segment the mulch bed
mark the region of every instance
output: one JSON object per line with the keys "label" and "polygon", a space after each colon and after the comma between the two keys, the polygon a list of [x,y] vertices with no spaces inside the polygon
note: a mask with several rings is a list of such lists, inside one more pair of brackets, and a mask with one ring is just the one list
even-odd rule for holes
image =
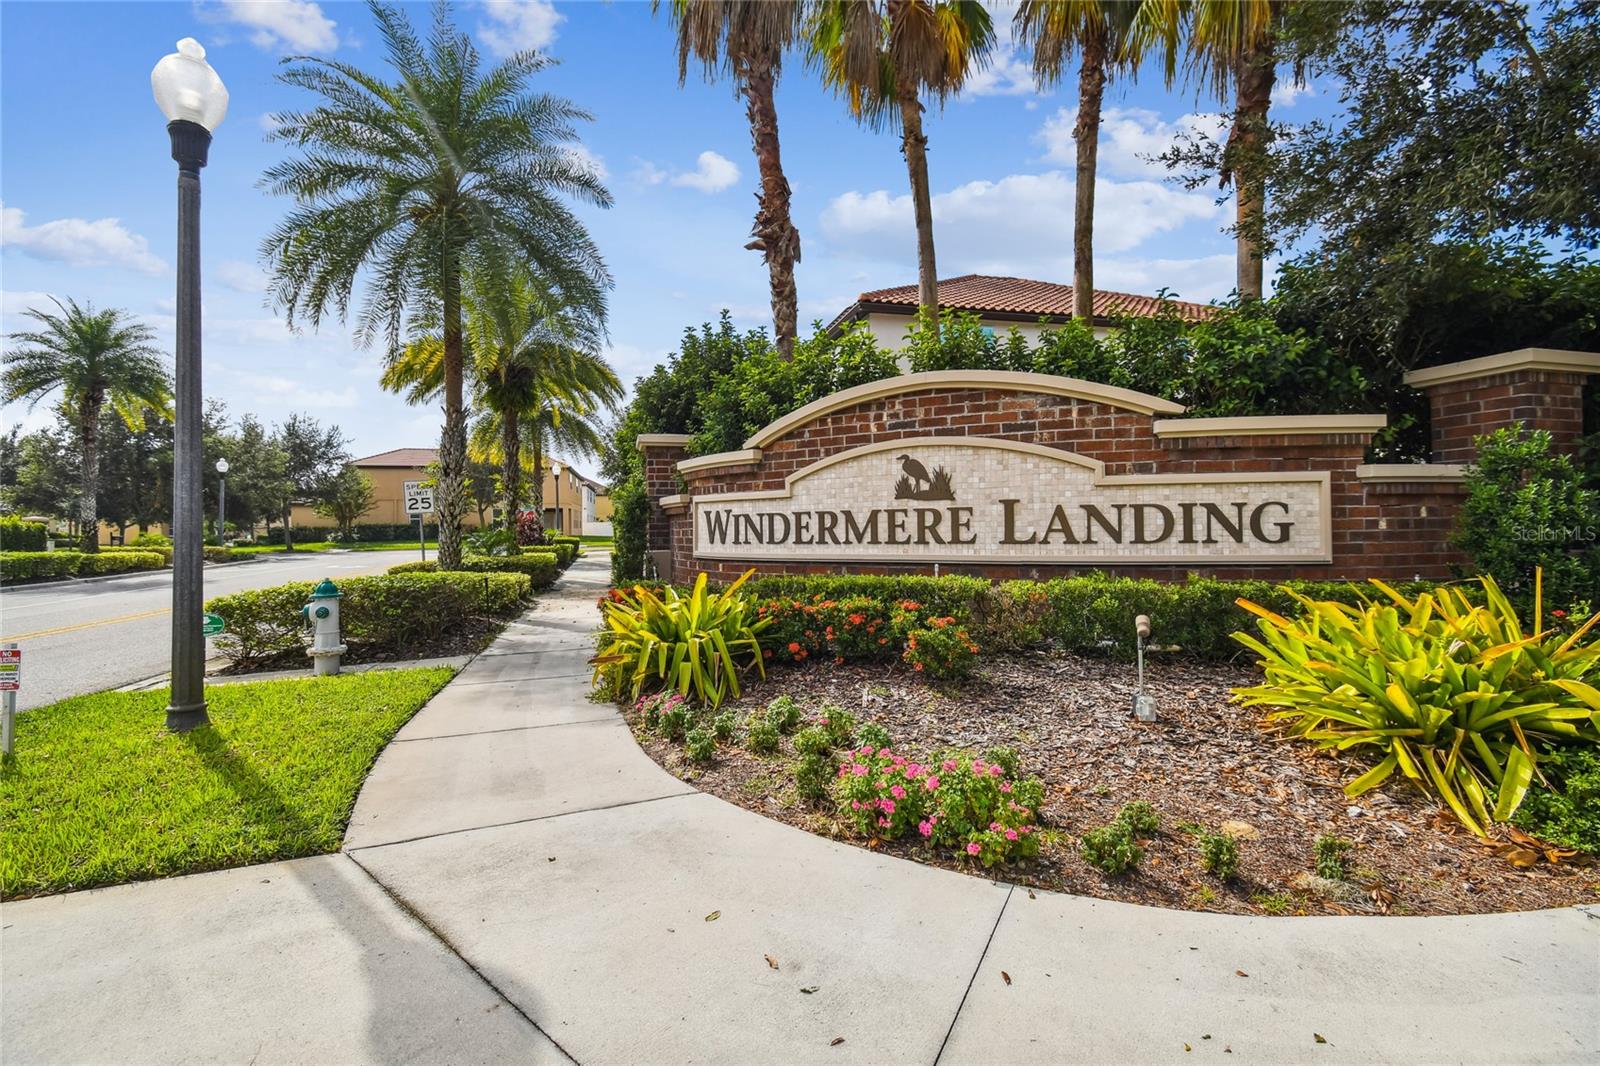
{"label": "mulch bed", "polygon": [[[1600,867],[1591,856],[1555,854],[1557,862],[1509,834],[1487,845],[1461,828],[1447,811],[1398,778],[1352,801],[1341,790],[1371,762],[1357,755],[1337,757],[1268,732],[1259,713],[1230,702],[1229,689],[1256,680],[1250,668],[1158,659],[1149,667],[1147,688],[1160,703],[1161,721],[1143,724],[1131,717],[1132,666],[1075,656],[1041,654],[987,659],[978,677],[959,684],[931,684],[899,668],[835,665],[775,670],[728,705],[740,716],[785,692],[811,708],[827,700],[887,728],[897,751],[923,756],[951,746],[979,750],[1003,744],[1018,751],[1024,774],[1041,777],[1047,786],[1040,819],[1050,828],[1038,859],[986,870],[913,841],[879,843],[852,839],[844,823],[797,800],[793,791],[788,738],[779,754],[764,758],[727,743],[709,767],[692,766],[679,746],[642,731],[632,711],[628,715],[643,748],[668,771],[725,800],[814,832],[901,856],[1025,885],[1141,904],[1245,914],[1453,914],[1526,910],[1600,901]],[[1159,834],[1142,842],[1146,857],[1134,872],[1110,878],[1082,861],[1075,839],[1112,820],[1123,803],[1143,799],[1163,816]],[[1244,823],[1237,879],[1225,884],[1200,869],[1196,841],[1180,826],[1195,822],[1215,831],[1224,822]],[[1347,882],[1308,883],[1314,839],[1325,832],[1351,840]],[[1515,848],[1537,861],[1521,869],[1505,857]]]}
{"label": "mulch bed", "polygon": [[[341,661],[343,665],[442,658],[475,654],[485,649],[506,626],[506,619],[482,618],[466,618],[453,631],[433,640],[399,649],[365,646],[359,643],[350,643]],[[272,657],[252,662],[231,664],[216,671],[219,676],[234,676],[297,669],[311,670],[312,662],[304,647],[288,650]]]}

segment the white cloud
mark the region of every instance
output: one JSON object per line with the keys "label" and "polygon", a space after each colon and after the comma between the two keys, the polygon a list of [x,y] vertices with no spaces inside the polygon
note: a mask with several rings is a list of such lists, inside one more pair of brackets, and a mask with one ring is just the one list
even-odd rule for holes
{"label": "white cloud", "polygon": [[1278,108],[1285,108],[1293,106],[1298,100],[1304,97],[1312,97],[1317,95],[1314,85],[1309,80],[1303,83],[1298,84],[1292,79],[1279,78],[1275,84],[1271,99],[1271,106]]}
{"label": "white cloud", "polygon": [[[994,181],[974,181],[933,197],[935,236],[943,276],[973,271],[1045,278],[1070,277],[1073,233],[1073,182],[1068,174],[1053,170],[1040,174],[1016,174]],[[1117,182],[1104,179],[1097,182],[1096,249],[1107,254],[1131,250],[1153,237],[1194,221],[1214,219],[1219,211],[1211,196],[1185,192],[1154,181]],[[821,215],[821,230],[831,252],[841,256],[909,265],[914,262],[914,227],[910,196],[878,192],[848,192],[832,200]]]}
{"label": "white cloud", "polygon": [[281,124],[275,113],[268,112],[260,115],[258,119],[258,125],[263,132],[269,134],[274,132],[279,128]]}
{"label": "white cloud", "polygon": [[565,19],[548,0],[487,0],[483,7],[487,20],[478,24],[478,36],[489,53],[502,58],[524,51],[545,50],[556,38],[558,25]]}
{"label": "white cloud", "polygon": [[672,175],[668,171],[659,167],[647,160],[636,160],[636,165],[633,176],[636,181],[648,185],[658,185],[664,183]]}
{"label": "white cloud", "polygon": [[245,261],[228,260],[223,262],[217,267],[215,277],[226,287],[236,291],[253,295],[264,295],[270,280],[267,274],[254,264]]}
{"label": "white cloud", "polygon": [[[1153,158],[1169,148],[1181,134],[1200,132],[1216,135],[1227,128],[1227,118],[1216,113],[1188,113],[1171,122],[1164,121],[1155,111],[1138,108],[1108,108],[1102,113],[1097,160],[1100,173],[1132,177],[1157,177],[1166,175],[1166,169]],[[1075,109],[1063,107],[1047,119],[1035,138],[1045,146],[1045,159],[1071,165],[1076,159],[1076,142],[1073,134],[1076,118]]]}
{"label": "white cloud", "polygon": [[333,389],[309,387],[307,379],[242,372],[236,375],[237,379],[259,397],[269,397],[290,402],[295,409],[347,409],[356,407],[359,399],[356,388]]}
{"label": "white cloud", "polygon": [[968,79],[958,99],[981,96],[1031,95],[1037,91],[1031,65],[1018,55],[1013,45],[1003,44],[997,47],[989,65]]}
{"label": "white cloud", "polygon": [[713,151],[708,150],[700,153],[697,159],[697,166],[694,171],[680,172],[671,178],[671,184],[695,189],[703,193],[712,194],[723,191],[735,184],[740,177],[740,169],[732,161]]}
{"label": "white cloud", "polygon": [[571,144],[564,147],[566,152],[576,162],[585,168],[598,179],[603,180],[609,177],[609,172],[602,157],[592,151],[582,144]]}
{"label": "white cloud", "polygon": [[27,226],[23,210],[0,204],[0,246],[16,247],[39,259],[63,262],[73,266],[125,266],[153,276],[166,271],[166,263],[150,252],[147,239],[124,228],[116,217],[91,220],[77,218],[57,219],[34,226]]}
{"label": "white cloud", "polygon": [[324,52],[336,49],[339,43],[335,22],[324,15],[319,5],[311,0],[222,0],[226,19],[251,28],[251,42],[264,49],[286,49],[303,52]]}

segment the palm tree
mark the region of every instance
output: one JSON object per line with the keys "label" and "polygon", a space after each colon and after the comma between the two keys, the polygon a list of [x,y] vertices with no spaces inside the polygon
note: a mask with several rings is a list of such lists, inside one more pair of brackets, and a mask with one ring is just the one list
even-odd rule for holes
{"label": "palm tree", "polygon": [[326,98],[310,111],[277,115],[273,137],[303,152],[267,170],[262,183],[276,193],[293,195],[299,203],[263,242],[262,254],[273,275],[273,296],[292,326],[300,316],[316,327],[330,310],[346,318],[358,272],[369,271],[356,334],[363,344],[384,333],[390,359],[398,358],[407,310],[436,309],[442,328],[441,379],[444,411],[439,480],[440,564],[459,565],[465,493],[466,420],[463,399],[462,277],[473,268],[509,278],[512,264],[534,270],[564,304],[602,309],[611,279],[591,238],[565,202],[566,196],[609,207],[611,196],[575,151],[575,123],[591,117],[563,98],[526,92],[525,82],[550,63],[542,54],[523,51],[485,72],[470,40],[451,25],[448,5],[440,2],[425,46],[398,10],[374,0],[369,4],[397,80],[390,82],[330,58],[289,57],[279,80]]}
{"label": "palm tree", "polygon": [[1224,102],[1233,96],[1233,117],[1222,155],[1220,184],[1234,187],[1237,291],[1243,299],[1260,299],[1264,291],[1264,270],[1265,148],[1271,132],[1267,117],[1276,80],[1277,37],[1293,0],[1144,0],[1139,17],[1154,34],[1171,38],[1182,32],[1186,37],[1190,75]]}
{"label": "palm tree", "polygon": [[[551,392],[538,395],[531,406],[519,411],[517,424],[520,437],[514,446],[509,439],[503,414],[486,409],[475,423],[469,449],[473,457],[490,462],[500,462],[503,471],[509,462],[507,448],[517,447],[522,458],[522,468],[530,477],[530,509],[542,524],[544,499],[543,482],[546,456],[559,451],[566,456],[592,457],[602,452],[607,442],[607,428],[600,411],[611,407],[583,389],[561,393]],[[603,363],[598,367],[616,383],[620,396],[620,384]]]}
{"label": "palm tree", "polygon": [[[502,283],[491,274],[470,276],[464,293],[466,370],[475,408],[481,412],[467,451],[474,462],[500,462],[503,505],[508,524],[513,524],[521,507],[523,422],[550,405],[585,412],[613,406],[624,394],[619,378],[597,353],[600,337],[597,316],[577,310],[553,307],[552,297],[523,272]],[[443,342],[436,331],[417,338],[386,370],[381,383],[390,391],[405,392],[410,403],[430,402],[443,384]],[[492,425],[499,439],[491,448],[482,442],[483,426]],[[542,469],[536,459],[533,471],[536,497],[542,487]]]}
{"label": "palm tree", "polygon": [[[1023,0],[1014,15],[1014,30],[1019,40],[1032,45],[1035,76],[1041,88],[1058,83],[1066,62],[1075,54],[1081,55],[1078,109],[1073,135],[1076,142],[1073,316],[1089,320],[1093,314],[1093,239],[1098,140],[1104,90],[1107,80],[1117,72],[1135,73],[1150,39],[1137,17],[1142,0]],[[1166,51],[1169,82],[1172,76],[1176,50],[1170,46]]]}
{"label": "palm tree", "polygon": [[670,14],[676,30],[681,84],[685,81],[691,55],[700,58],[708,80],[720,72],[732,75],[736,94],[744,99],[761,185],[749,249],[760,251],[767,265],[776,345],[785,358],[791,358],[799,324],[794,268],[801,258],[800,235],[791,218],[790,203],[791,191],[782,167],[774,92],[783,54],[801,31],[803,6],[796,0],[671,0]]}
{"label": "palm tree", "polygon": [[154,331],[117,308],[99,311],[68,298],[65,303],[52,298],[60,314],[30,308],[23,313],[40,324],[41,330],[13,332],[9,339],[19,345],[4,355],[3,402],[7,404],[26,399],[31,407],[51,392],[61,389],[63,412],[76,420],[82,459],[79,513],[83,552],[98,552],[97,498],[99,483],[99,418],[107,401],[130,429],[142,429],[147,408],[171,418],[172,383],[160,353],[153,345]]}
{"label": "palm tree", "polygon": [[961,89],[968,77],[986,65],[994,36],[989,12],[979,0],[819,0],[809,27],[809,47],[827,86],[847,98],[853,115],[876,128],[899,128],[911,186],[917,234],[920,314],[934,331],[938,326],[937,277],[921,94],[926,91],[941,102]]}

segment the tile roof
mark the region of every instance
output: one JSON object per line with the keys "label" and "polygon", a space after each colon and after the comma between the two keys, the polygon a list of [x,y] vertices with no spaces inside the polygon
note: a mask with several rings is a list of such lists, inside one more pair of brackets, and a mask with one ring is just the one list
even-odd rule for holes
{"label": "tile roof", "polygon": [[352,465],[360,467],[392,467],[421,468],[438,461],[438,450],[433,448],[398,448],[359,459],[353,460]]}
{"label": "tile roof", "polygon": [[[982,313],[1052,317],[1071,317],[1073,304],[1073,286],[1021,278],[970,274],[938,281],[938,296],[941,306]],[[1094,318],[1107,320],[1122,316],[1154,316],[1161,305],[1160,297],[1100,290],[1096,290],[1093,303]],[[856,318],[871,304],[875,310],[904,309],[912,312],[918,305],[918,285],[912,284],[860,293],[854,305],[841,313],[831,326]],[[1193,321],[1207,317],[1214,311],[1209,305],[1175,300],[1171,302],[1182,317]]]}

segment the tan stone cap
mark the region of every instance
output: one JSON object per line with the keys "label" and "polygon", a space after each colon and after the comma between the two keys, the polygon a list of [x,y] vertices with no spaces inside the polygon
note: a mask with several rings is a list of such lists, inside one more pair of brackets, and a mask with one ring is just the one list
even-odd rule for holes
{"label": "tan stone cap", "polygon": [[870,382],[837,392],[806,405],[770,423],[744,442],[746,449],[764,447],[794,429],[838,410],[865,402],[905,393],[935,389],[992,389],[1066,396],[1150,415],[1183,413],[1183,406],[1163,398],[1127,389],[1080,379],[1024,372],[985,370],[949,370],[905,374]]}
{"label": "tan stone cap", "polygon": [[1387,416],[1382,414],[1308,415],[1215,417],[1175,419],[1159,419],[1154,422],[1154,434],[1161,438],[1359,434],[1375,433],[1387,424]]}
{"label": "tan stone cap", "polygon": [[687,494],[676,494],[661,497],[659,503],[663,510],[670,511],[680,511],[688,508],[692,501],[692,497]]}
{"label": "tan stone cap", "polygon": [[704,455],[682,460],[675,466],[680,473],[689,473],[718,467],[755,465],[760,462],[763,454],[761,448],[749,448],[741,450]]}
{"label": "tan stone cap", "polygon": [[650,447],[677,447],[686,446],[692,438],[688,434],[646,433],[638,435],[636,439],[636,447],[641,450]]}
{"label": "tan stone cap", "polygon": [[1414,370],[1404,374],[1403,381],[1407,384],[1419,388],[1521,370],[1600,374],[1600,353],[1542,348],[1526,348],[1518,350]]}
{"label": "tan stone cap", "polygon": [[1466,469],[1464,464],[1429,464],[1361,464],[1356,467],[1356,477],[1360,480],[1374,482],[1458,482],[1464,480]]}

